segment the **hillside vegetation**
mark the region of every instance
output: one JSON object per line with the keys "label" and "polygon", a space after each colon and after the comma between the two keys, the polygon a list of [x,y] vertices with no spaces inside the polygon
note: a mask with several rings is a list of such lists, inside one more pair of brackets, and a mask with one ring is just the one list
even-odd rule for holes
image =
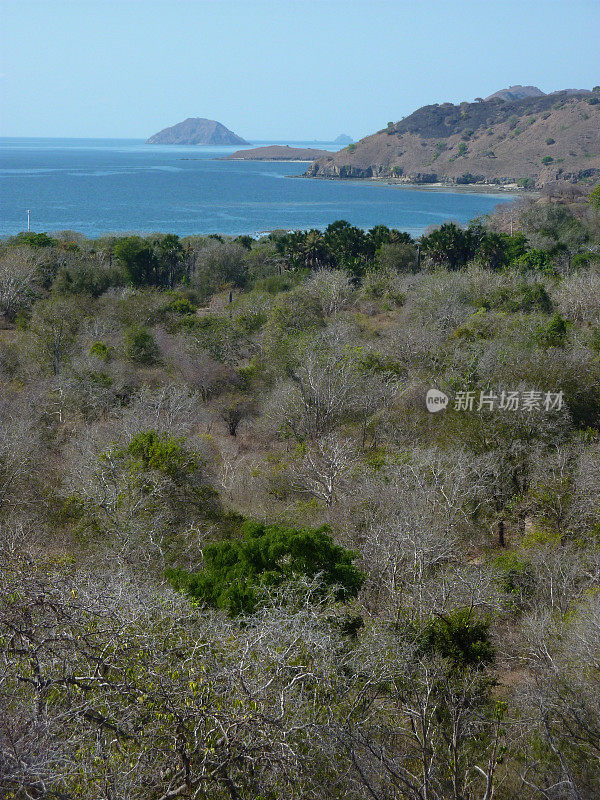
{"label": "hillside vegetation", "polygon": [[517,184],[529,188],[541,187],[553,181],[590,182],[600,174],[600,92],[574,93],[570,91],[511,99],[494,95],[484,101],[455,105],[448,103],[425,106],[399,122],[388,124],[387,128],[363,139],[337,153],[315,161],[306,174],[312,177],[359,178],[394,178],[402,182],[430,183],[439,182],[465,184]]}
{"label": "hillside vegetation", "polygon": [[[596,800],[600,789],[600,188],[588,197],[543,203],[523,202],[463,229],[449,222],[417,240],[381,225],[366,232],[340,220],[322,231],[277,232],[261,239],[164,235],[86,238],[73,232],[20,234],[0,243],[0,795],[8,800],[324,800]],[[430,388],[449,397],[446,410],[430,413],[424,401]]]}

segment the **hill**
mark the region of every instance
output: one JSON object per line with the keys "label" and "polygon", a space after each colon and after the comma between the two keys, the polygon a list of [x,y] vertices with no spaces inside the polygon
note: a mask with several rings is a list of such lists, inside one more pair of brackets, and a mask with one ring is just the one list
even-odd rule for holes
{"label": "hill", "polygon": [[336,138],[333,143],[340,144],[348,144],[353,143],[354,139],[348,135],[343,133],[336,137]]}
{"label": "hill", "polygon": [[[550,94],[531,94],[511,101],[497,96],[471,103],[429,105],[342,150],[319,159],[312,164],[306,174],[310,177],[395,179],[407,183],[490,184],[519,184],[533,189],[558,180],[585,181],[600,174],[600,94],[583,91],[564,90]],[[510,91],[540,92],[534,87],[511,87]]]}
{"label": "hill", "polygon": [[497,98],[507,101],[518,100],[527,97],[537,97],[546,95],[538,87],[532,86],[515,85],[508,88],[500,90],[484,99],[487,101]]}
{"label": "hill", "polygon": [[226,145],[249,144],[247,142],[220,123],[216,121],[203,118],[189,118],[173,126],[166,128],[150,137],[146,143],[151,144],[192,145]]}
{"label": "hill", "polygon": [[298,148],[287,145],[271,145],[269,146],[259,147],[246,150],[240,150],[230,155],[226,156],[224,160],[278,161],[309,161],[329,155],[329,151],[312,148]]}

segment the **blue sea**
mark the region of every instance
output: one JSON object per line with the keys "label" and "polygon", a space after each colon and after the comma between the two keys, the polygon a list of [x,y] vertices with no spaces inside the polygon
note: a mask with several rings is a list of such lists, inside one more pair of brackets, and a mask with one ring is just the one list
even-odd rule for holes
{"label": "blue sea", "polygon": [[[181,235],[214,233],[258,235],[276,229],[322,228],[340,218],[365,229],[381,223],[419,236],[427,227],[449,220],[465,223],[492,210],[498,203],[514,199],[508,194],[482,194],[440,190],[414,189],[371,182],[314,180],[300,177],[308,165],[304,163],[243,162],[221,160],[240,147],[191,147],[147,145],[140,140],[0,138],[0,236],[12,235],[27,228],[27,209],[31,215],[31,231],[75,230],[90,237],[117,232],[171,232]],[[335,151],[340,146],[311,142],[279,142]]]}

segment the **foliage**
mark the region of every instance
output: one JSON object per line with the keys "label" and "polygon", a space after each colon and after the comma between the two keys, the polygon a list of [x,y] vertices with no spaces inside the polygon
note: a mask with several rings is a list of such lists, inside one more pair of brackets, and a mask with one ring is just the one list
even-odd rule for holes
{"label": "foliage", "polygon": [[154,339],[150,331],[144,326],[135,326],[126,330],[124,336],[126,354],[129,360],[137,363],[150,365],[156,362],[158,355],[158,348]]}
{"label": "foliage", "polygon": [[187,450],[184,445],[184,440],[176,438],[152,430],[142,432],[133,438],[127,446],[125,450],[117,451],[117,456],[128,456],[128,468],[134,471],[143,470],[154,470],[165,473],[176,483],[181,483],[187,476],[201,468],[203,462],[198,455]]}
{"label": "foliage", "polygon": [[[598,675],[600,431],[600,225],[594,206],[576,186],[557,197],[525,198],[463,228],[450,223],[419,241],[380,224],[366,231],[341,220],[324,230],[277,231],[261,238],[213,236],[86,237],[70,232],[41,239],[9,238],[0,245],[0,786],[12,797],[126,798],[205,797],[212,800],[302,798],[423,800],[600,796]],[[446,408],[432,415],[424,400],[432,387],[449,397]],[[465,103],[462,135],[475,127]],[[472,106],[487,116],[491,101]]]}
{"label": "foliage", "polygon": [[476,243],[475,238],[469,230],[464,230],[453,223],[446,223],[429,235],[421,238],[421,247],[424,253],[428,254],[436,263],[444,264],[450,269],[458,269],[464,266],[476,253]]}
{"label": "foliage", "polygon": [[435,616],[424,625],[421,635],[422,639],[421,646],[424,652],[435,653],[449,660],[457,667],[475,666],[481,667],[491,662],[494,658],[494,649],[489,637],[490,619],[478,617],[471,609],[458,609],[451,614]]}
{"label": "foliage", "polygon": [[277,587],[282,583],[302,577],[319,578],[325,589],[334,589],[338,601],[356,596],[364,580],[364,575],[352,564],[355,554],[335,544],[325,527],[317,529],[297,529],[246,522],[242,528],[243,536],[240,540],[218,542],[207,545],[203,551],[205,569],[198,573],[187,573],[181,570],[169,570],[166,575],[176,588],[188,592],[192,597],[209,605],[227,610],[231,615],[252,613],[262,600],[263,591]]}
{"label": "foliage", "polygon": [[44,232],[36,233],[28,231],[29,232],[22,232],[9,239],[9,244],[19,246],[23,246],[35,248],[39,248],[54,247],[58,245],[58,241]]}
{"label": "foliage", "polygon": [[511,264],[523,273],[532,272],[540,272],[546,274],[551,274],[553,270],[553,264],[551,256],[547,251],[539,249],[532,249],[517,257]]}
{"label": "foliage", "polygon": [[566,320],[557,311],[547,323],[540,326],[535,333],[535,338],[538,344],[545,347],[560,347],[564,345],[568,330],[568,325]]}

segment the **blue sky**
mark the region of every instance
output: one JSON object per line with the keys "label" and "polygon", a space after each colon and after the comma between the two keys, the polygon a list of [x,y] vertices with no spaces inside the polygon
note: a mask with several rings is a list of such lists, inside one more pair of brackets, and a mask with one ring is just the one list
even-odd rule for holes
{"label": "blue sky", "polygon": [[536,84],[546,92],[561,88],[587,88],[600,83],[600,0],[420,0],[295,0],[2,0],[1,119],[1,136],[146,137],[191,115],[217,119],[247,139],[328,139],[344,132],[356,137],[365,135],[427,103],[469,100],[515,83]]}

